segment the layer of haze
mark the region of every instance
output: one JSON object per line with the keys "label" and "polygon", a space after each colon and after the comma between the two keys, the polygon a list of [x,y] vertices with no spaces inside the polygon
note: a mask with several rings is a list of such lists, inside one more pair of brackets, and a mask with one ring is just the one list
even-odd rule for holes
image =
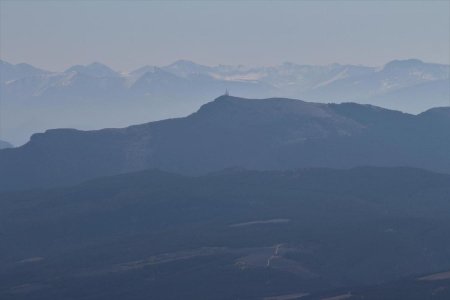
{"label": "layer of haze", "polygon": [[392,59],[417,58],[430,62],[450,64],[450,1],[332,1],[284,1],[230,1],[167,2],[144,1],[9,1],[1,0],[0,58],[13,63],[26,62],[42,68],[58,71],[75,64],[84,64],[99,61],[119,70],[128,70],[144,65],[164,65],[179,59],[187,59],[208,65],[223,64],[272,65],[287,61],[304,64],[327,64],[336,62],[379,66]]}

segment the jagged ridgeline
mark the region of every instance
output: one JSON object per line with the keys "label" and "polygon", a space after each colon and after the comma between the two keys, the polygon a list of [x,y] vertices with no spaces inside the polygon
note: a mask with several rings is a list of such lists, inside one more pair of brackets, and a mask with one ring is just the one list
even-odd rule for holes
{"label": "jagged ridgeline", "polygon": [[151,121],[183,116],[190,114],[228,88],[233,94],[249,98],[285,97],[325,103],[332,102],[350,102],[365,103],[416,114],[433,107],[448,106],[450,97],[449,65],[429,63],[414,59],[392,61],[379,68],[357,65],[301,65],[289,63],[269,67],[217,66],[206,66],[182,60],[163,67],[145,66],[130,72],[118,72],[100,63],[73,66],[61,72],[52,72],[36,68],[27,64],[11,64],[0,60],[0,96],[2,100],[3,138],[17,145],[25,143],[31,134],[54,128],[94,129],[126,126]]}

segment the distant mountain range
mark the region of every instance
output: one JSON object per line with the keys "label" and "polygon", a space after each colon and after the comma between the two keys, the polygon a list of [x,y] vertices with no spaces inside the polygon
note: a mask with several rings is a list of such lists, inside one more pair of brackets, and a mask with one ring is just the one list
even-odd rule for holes
{"label": "distant mountain range", "polygon": [[262,299],[271,300],[296,299],[333,300],[342,299],[397,300],[448,299],[450,273],[424,275],[450,270],[450,234],[450,176],[409,168],[356,168],[348,170],[312,169],[292,171],[263,171],[228,170],[197,177],[188,177],[153,170],[98,179],[71,187],[0,194],[0,298],[17,300],[82,299],[108,300],[113,299],[141,300],[146,299],[176,300],[181,299]]}
{"label": "distant mountain range", "polygon": [[75,183],[95,177],[153,168],[184,174],[201,174],[236,167],[264,170],[281,170],[309,167],[347,168],[359,166],[409,166],[450,173],[450,108],[434,108],[418,115],[412,115],[368,105],[350,103],[342,104],[325,104],[304,102],[299,100],[277,98],[260,100],[245,99],[229,96],[221,96],[187,117],[153,122],[121,129],[107,129],[95,131],[82,131],[71,129],[59,129],[33,135],[30,141],[22,147],[0,150],[0,190],[55,186]]}
{"label": "distant mountain range", "polygon": [[423,62],[415,59],[391,61],[381,68],[336,64],[324,66],[300,65],[289,63],[271,67],[218,66],[210,67],[183,60],[162,67],[146,66],[130,72],[118,72],[100,63],[73,66],[62,72],[52,72],[39,69],[27,64],[12,65],[4,61],[0,61],[0,89],[6,139],[18,144],[25,142],[32,133],[52,128],[68,127],[82,129],[91,129],[109,127],[120,127],[142,122],[186,115],[196,110],[203,104],[223,93],[227,88],[233,95],[252,98],[287,97],[319,102],[352,102],[367,103],[412,113],[418,113],[433,107],[450,105],[450,83],[449,74],[450,66]]}
{"label": "distant mountain range", "polygon": [[5,141],[0,140],[0,149],[12,148],[13,146],[9,143]]}

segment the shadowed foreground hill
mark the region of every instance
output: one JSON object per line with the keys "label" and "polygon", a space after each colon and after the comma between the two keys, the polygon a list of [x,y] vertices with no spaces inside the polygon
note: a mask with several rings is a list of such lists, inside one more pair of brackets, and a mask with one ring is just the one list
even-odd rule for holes
{"label": "shadowed foreground hill", "polygon": [[436,108],[416,116],[371,106],[354,104],[320,104],[288,99],[272,99],[254,100],[225,96],[203,106],[198,112],[184,118],[172,119],[119,129],[107,129],[87,132],[70,129],[60,129],[34,135],[29,143],[20,148],[0,150],[0,190],[59,185],[76,183],[90,178],[152,168],[184,174],[202,174],[230,167],[244,167],[254,169],[289,169],[301,167],[320,167],[343,168],[368,165],[377,166],[403,166],[418,167],[443,172],[450,172],[450,117],[448,108]]}
{"label": "shadowed foreground hill", "polygon": [[446,300],[450,299],[450,271],[446,272],[442,272],[420,276],[411,277],[402,280],[380,284],[379,285],[347,288],[333,291],[308,295],[301,298],[301,300],[337,300],[341,299],[354,300],[397,300],[401,299],[414,300],[422,300],[426,299],[441,300]]}
{"label": "shadowed foreground hill", "polygon": [[148,171],[94,180],[72,187],[0,194],[1,243],[0,248],[0,299],[98,299],[253,299],[286,294],[313,294],[349,286],[373,285],[409,276],[416,276],[450,269],[450,216],[450,176],[410,168],[357,168],[349,170],[316,169],[293,171],[255,171],[231,170],[198,177],[187,177],[156,171]]}

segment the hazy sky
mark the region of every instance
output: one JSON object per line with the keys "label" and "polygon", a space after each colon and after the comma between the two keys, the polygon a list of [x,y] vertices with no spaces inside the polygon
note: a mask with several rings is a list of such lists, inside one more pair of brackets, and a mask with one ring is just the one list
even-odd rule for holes
{"label": "hazy sky", "polygon": [[9,1],[1,0],[0,58],[14,63],[26,62],[51,70],[61,70],[73,64],[85,64],[95,61],[102,62],[120,70],[129,70],[146,64],[155,65],[165,65],[179,59],[187,59],[208,65],[221,64],[270,65],[287,61],[305,64],[326,64],[334,62],[373,65],[381,65],[392,59],[417,58],[431,62],[450,63],[450,1],[248,1],[164,1]]}

